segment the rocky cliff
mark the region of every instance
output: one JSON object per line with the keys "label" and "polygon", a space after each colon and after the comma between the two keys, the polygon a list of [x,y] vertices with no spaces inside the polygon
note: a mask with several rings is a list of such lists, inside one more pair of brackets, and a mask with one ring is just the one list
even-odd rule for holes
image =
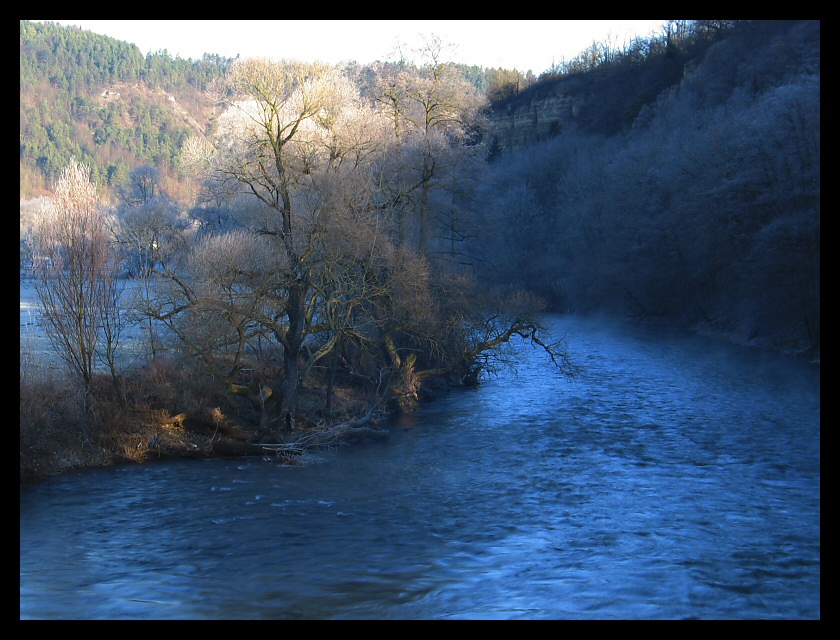
{"label": "rocky cliff", "polygon": [[486,139],[492,144],[494,139],[500,148],[505,150],[519,147],[552,137],[559,134],[563,128],[576,120],[585,104],[585,100],[581,92],[582,80],[572,77],[535,86],[504,103],[495,105],[490,116]]}

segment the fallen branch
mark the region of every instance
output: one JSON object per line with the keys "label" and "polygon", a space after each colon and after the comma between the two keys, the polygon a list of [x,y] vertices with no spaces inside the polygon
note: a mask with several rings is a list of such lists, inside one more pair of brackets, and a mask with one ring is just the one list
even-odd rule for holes
{"label": "fallen branch", "polygon": [[337,424],[322,431],[312,432],[297,440],[296,445],[305,448],[314,448],[333,445],[349,440],[358,441],[366,439],[385,440],[389,437],[390,433],[387,429],[379,429],[369,425],[374,423],[379,414],[372,408],[364,415],[357,419]]}
{"label": "fallen branch", "polygon": [[226,440],[213,440],[212,446],[215,453],[228,456],[237,456],[264,455],[269,453],[293,455],[303,455],[304,449],[292,444],[265,444]]}

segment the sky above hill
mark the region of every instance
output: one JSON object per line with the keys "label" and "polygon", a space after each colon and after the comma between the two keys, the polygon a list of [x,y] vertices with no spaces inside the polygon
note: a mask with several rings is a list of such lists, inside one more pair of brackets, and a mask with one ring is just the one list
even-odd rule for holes
{"label": "sky above hill", "polygon": [[569,61],[594,42],[607,43],[617,47],[637,36],[661,35],[661,27],[667,20],[51,20],[64,25],[77,25],[84,29],[137,45],[143,54],[165,50],[173,57],[200,59],[205,53],[218,54],[224,57],[262,57],[309,61],[320,60],[330,63],[353,60],[362,64],[395,58],[392,53],[398,43],[410,49],[421,46],[423,36],[435,35],[455,47],[448,60],[490,68],[530,70],[538,75],[564,60]]}

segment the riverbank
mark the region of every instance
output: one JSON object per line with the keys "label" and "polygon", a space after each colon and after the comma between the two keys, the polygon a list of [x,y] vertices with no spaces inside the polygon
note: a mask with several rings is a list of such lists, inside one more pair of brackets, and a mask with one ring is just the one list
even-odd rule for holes
{"label": "riverbank", "polygon": [[[20,484],[27,484],[83,469],[144,463],[170,459],[201,459],[256,454],[256,450],[242,445],[257,441],[257,417],[247,401],[239,404],[210,380],[197,375],[187,362],[160,361],[128,373],[121,380],[121,388],[117,389],[110,377],[103,375],[95,379],[87,398],[74,380],[59,370],[22,357],[20,384]],[[285,436],[283,443],[295,450],[336,446],[342,443],[387,436],[381,427],[389,413],[370,404],[364,389],[348,384],[334,386],[329,411],[325,411],[326,386],[315,378],[300,391],[296,431]],[[276,450],[259,452],[267,458],[286,463],[295,463],[295,452]]]}
{"label": "riverbank", "polygon": [[[87,397],[51,353],[49,343],[39,326],[40,315],[33,286],[21,280],[20,437],[20,483],[35,482],[75,470],[178,458],[204,458],[224,456],[249,447],[234,445],[254,442],[259,416],[253,404],[244,397],[223,392],[217,381],[198,375],[192,363],[162,358],[137,368],[127,367],[118,391],[108,375],[97,376]],[[305,447],[328,446],[352,440],[383,437],[381,426],[389,417],[388,413],[376,404],[376,394],[358,378],[338,379],[328,395],[326,378],[318,376],[316,371],[299,393],[297,430],[281,443]],[[759,351],[773,351],[765,346],[738,340],[736,336],[722,336],[695,329],[694,334],[719,339]],[[791,353],[787,355],[819,365],[819,350],[814,354]],[[647,329],[658,336],[678,332],[675,328],[654,326]],[[294,456],[269,452],[265,455],[293,464]],[[619,321],[604,319],[615,327]]]}

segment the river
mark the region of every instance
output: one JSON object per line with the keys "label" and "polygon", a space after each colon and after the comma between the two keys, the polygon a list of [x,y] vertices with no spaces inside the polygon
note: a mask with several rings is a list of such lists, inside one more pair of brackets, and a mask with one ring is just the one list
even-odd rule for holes
{"label": "river", "polygon": [[477,390],[456,390],[394,422],[387,442],[346,446],[305,455],[297,466],[254,458],[164,462],[78,473],[20,489],[20,619],[820,619],[820,366],[727,345],[708,338],[678,336],[643,328],[631,330],[576,317],[553,317],[548,320],[558,334],[566,334],[572,358],[584,371],[571,381],[556,374],[538,352],[524,346],[519,370],[488,380]]}

